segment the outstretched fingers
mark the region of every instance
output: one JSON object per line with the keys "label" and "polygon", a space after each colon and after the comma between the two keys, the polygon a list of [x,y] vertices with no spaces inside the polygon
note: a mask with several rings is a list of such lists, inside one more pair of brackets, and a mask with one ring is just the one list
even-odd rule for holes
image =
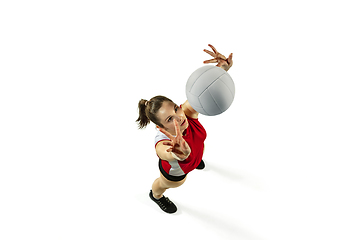
{"label": "outstretched fingers", "polygon": [[181,149],[185,151],[187,148],[185,139],[184,141],[182,141],[181,145]]}
{"label": "outstretched fingers", "polygon": [[233,59],[233,53],[231,53],[228,58],[227,61],[228,62],[231,67],[233,63],[232,57]]}
{"label": "outstretched fingers", "polygon": [[208,50],[204,49],[204,53],[205,52],[212,56],[215,59],[212,59],[204,61],[205,64],[210,63],[220,63],[222,60],[227,61],[227,58],[216,50],[215,47],[210,44],[207,45],[210,46],[213,51],[214,52],[212,52]]}
{"label": "outstretched fingers", "polygon": [[213,46],[210,44],[208,44],[209,48],[210,46],[216,55],[218,53],[214,46]]}
{"label": "outstretched fingers", "polygon": [[174,119],[173,122],[174,120],[174,124],[176,132],[176,136],[178,139],[179,135],[181,138],[182,135],[180,129],[180,127],[178,121]]}
{"label": "outstretched fingers", "polygon": [[174,140],[174,138],[170,133],[165,130],[161,128],[159,128],[160,132],[162,132],[164,134],[172,141]]}
{"label": "outstretched fingers", "polygon": [[216,56],[217,55],[212,52],[208,50],[204,49],[204,52],[208,53],[210,55],[215,58]]}
{"label": "outstretched fingers", "polygon": [[224,60],[228,59],[227,58],[216,50],[215,47],[210,44],[209,45],[212,49],[214,52],[216,56],[216,58],[220,58]]}
{"label": "outstretched fingers", "polygon": [[204,64],[211,63],[216,63],[219,61],[216,59],[210,59],[212,60],[207,60],[203,62]]}

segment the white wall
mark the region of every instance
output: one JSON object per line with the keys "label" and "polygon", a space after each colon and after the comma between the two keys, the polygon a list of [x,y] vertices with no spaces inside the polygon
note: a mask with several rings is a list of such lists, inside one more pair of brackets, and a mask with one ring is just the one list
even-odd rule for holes
{"label": "white wall", "polygon": [[[155,239],[265,239],[359,239],[359,163],[360,125],[359,68],[360,60],[359,9],[354,1],[75,1],[8,1],[0,3],[0,141],[0,239]],[[205,170],[192,172],[183,186],[164,193],[177,204],[179,211],[174,215],[164,214],[148,197],[152,182],[159,176],[153,142],[155,132],[153,124],[145,130],[136,130],[137,104],[141,98],[148,99],[159,94],[167,96],[180,104],[185,101],[185,84],[189,75],[210,57],[202,51],[211,42],[224,56],[234,52],[234,65],[229,72],[236,84],[236,97],[231,109],[218,117],[199,116],[208,133],[204,158],[207,165]]]}

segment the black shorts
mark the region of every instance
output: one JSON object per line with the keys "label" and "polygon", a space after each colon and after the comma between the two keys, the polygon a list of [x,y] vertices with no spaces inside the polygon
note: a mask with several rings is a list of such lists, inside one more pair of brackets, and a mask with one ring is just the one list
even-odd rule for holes
{"label": "black shorts", "polygon": [[160,171],[165,178],[170,181],[175,181],[173,182],[182,181],[187,175],[187,174],[180,176],[174,176],[170,175],[167,173],[166,172],[163,168],[161,162],[163,160],[159,159],[159,167]]}

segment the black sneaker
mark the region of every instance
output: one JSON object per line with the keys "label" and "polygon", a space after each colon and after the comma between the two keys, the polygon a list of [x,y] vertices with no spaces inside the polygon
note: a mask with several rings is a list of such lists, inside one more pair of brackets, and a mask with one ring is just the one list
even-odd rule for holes
{"label": "black sneaker", "polygon": [[202,159],[200,163],[196,168],[196,169],[201,170],[205,168],[205,164],[203,160]]}
{"label": "black sneaker", "polygon": [[152,189],[149,194],[150,198],[156,203],[157,203],[162,210],[167,213],[175,213],[177,210],[177,208],[175,204],[168,198],[164,196],[158,200],[153,197]]}

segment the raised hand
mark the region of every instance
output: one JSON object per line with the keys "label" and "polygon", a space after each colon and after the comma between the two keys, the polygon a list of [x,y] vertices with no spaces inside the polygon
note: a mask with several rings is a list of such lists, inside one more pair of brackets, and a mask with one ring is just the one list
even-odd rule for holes
{"label": "raised hand", "polygon": [[183,139],[178,122],[174,119],[174,124],[176,132],[176,136],[175,137],[165,130],[161,128],[159,130],[163,133],[169,138],[171,142],[166,142],[162,143],[171,147],[167,149],[167,152],[170,152],[176,155],[178,160],[185,160],[190,155],[191,151],[190,147],[189,146],[185,140]]}
{"label": "raised hand", "polygon": [[232,52],[227,59],[223,54],[221,54],[210,44],[207,45],[210,46],[212,48],[213,52],[212,52],[208,50],[204,49],[204,53],[205,52],[209,54],[215,58],[208,60],[204,61],[205,64],[210,63],[218,63],[216,66],[223,68],[226,71],[228,71],[233,64],[232,58],[233,56]]}

